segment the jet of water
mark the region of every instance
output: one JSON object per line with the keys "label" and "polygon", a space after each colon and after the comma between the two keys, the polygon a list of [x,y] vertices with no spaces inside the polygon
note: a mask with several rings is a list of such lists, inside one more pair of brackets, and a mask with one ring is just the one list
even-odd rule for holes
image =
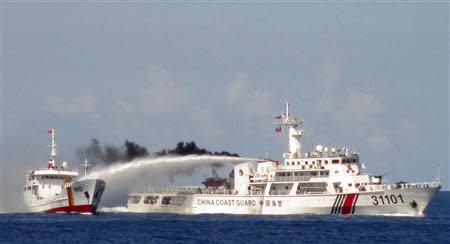
{"label": "jet of water", "polygon": [[128,163],[112,165],[102,169],[94,170],[82,179],[104,178],[108,178],[112,176],[124,174],[128,173],[130,171],[134,170],[152,168],[150,167],[169,166],[176,167],[177,165],[188,166],[193,166],[203,164],[211,164],[219,162],[236,164],[247,161],[255,161],[259,159],[224,156],[202,155],[189,155],[187,156],[173,156],[154,158],[145,158],[137,159]]}

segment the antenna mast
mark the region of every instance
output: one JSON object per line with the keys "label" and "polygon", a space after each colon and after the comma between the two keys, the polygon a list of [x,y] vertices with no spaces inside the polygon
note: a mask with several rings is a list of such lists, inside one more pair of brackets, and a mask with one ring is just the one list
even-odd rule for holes
{"label": "antenna mast", "polygon": [[289,118],[289,104],[287,101],[285,104],[285,111],[286,109],[285,114],[286,120],[290,119]]}
{"label": "antenna mast", "polygon": [[53,128],[52,128],[48,130],[48,134],[50,135],[50,148],[51,146],[50,155],[50,160],[48,163],[48,168],[54,168],[55,166],[55,159],[57,154],[57,150],[59,146],[56,144],[55,139],[55,132]]}
{"label": "antenna mast", "polygon": [[83,166],[84,168],[84,175],[86,178],[87,174],[87,170],[90,166],[90,164],[88,164],[88,160],[89,159],[85,158]]}

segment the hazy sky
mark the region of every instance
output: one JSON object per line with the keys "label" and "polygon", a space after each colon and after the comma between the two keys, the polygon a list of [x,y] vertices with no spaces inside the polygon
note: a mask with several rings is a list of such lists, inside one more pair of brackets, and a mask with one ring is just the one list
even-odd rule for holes
{"label": "hazy sky", "polygon": [[360,3],[264,2],[172,3],[136,1],[132,3],[119,2],[111,3],[90,1],[59,3],[5,2],[2,11],[2,86],[2,195],[5,208],[11,207],[6,198],[21,199],[21,189],[27,168],[45,165],[48,155],[47,128],[55,127],[60,148],[60,157],[76,164],[75,150],[95,137],[103,143],[122,144],[125,138],[145,146],[151,151],[173,146],[180,140],[195,140],[199,146],[215,151],[226,150],[250,157],[263,157],[267,154],[278,160],[287,148],[287,138],[274,132],[273,118],[282,111],[284,101],[290,101],[293,114],[305,120],[303,148],[310,150],[316,144],[338,147],[346,146],[359,153],[370,173],[384,174],[389,181],[429,181],[435,179],[439,166],[443,184],[448,191],[449,159],[449,28],[448,2],[391,3],[372,2]]}

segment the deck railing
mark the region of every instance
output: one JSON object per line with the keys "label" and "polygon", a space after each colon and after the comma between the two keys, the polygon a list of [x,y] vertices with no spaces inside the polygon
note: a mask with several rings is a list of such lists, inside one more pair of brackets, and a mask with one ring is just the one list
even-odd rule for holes
{"label": "deck railing", "polygon": [[419,188],[423,188],[436,187],[440,186],[440,182],[434,181],[436,182],[430,182],[412,183],[403,182],[401,183],[387,184],[373,185],[369,185],[365,188],[369,191],[379,191],[395,189],[404,189]]}
{"label": "deck railing", "polygon": [[310,181],[311,178],[327,178],[330,176],[326,175],[313,175],[311,176],[275,176],[273,179],[274,182],[282,182],[299,181]]}
{"label": "deck railing", "polygon": [[149,193],[160,194],[169,193],[190,194],[223,194],[232,195],[237,194],[237,192],[233,190],[221,189],[216,189],[216,190],[203,187],[204,186],[193,186],[177,187],[173,186],[175,187],[151,187],[143,191],[136,191],[134,192],[143,193]]}
{"label": "deck railing", "polygon": [[[185,186],[183,187],[154,187],[146,189],[142,191],[133,191],[136,193],[152,193],[156,194],[167,193],[194,194],[214,194],[235,195],[239,193],[235,190],[219,189],[213,190],[215,189],[206,188],[202,186]],[[440,186],[440,182],[422,182],[420,183],[397,183],[391,184],[369,185],[359,188],[360,191],[381,191],[395,189],[427,188]],[[296,193],[299,194],[314,194],[321,193],[322,188],[314,190],[312,188],[307,191],[303,191],[306,189],[298,189]],[[280,190],[269,193],[271,195],[288,195],[291,190]],[[258,194],[263,194],[263,191],[259,190],[254,190],[249,193],[253,195]]]}

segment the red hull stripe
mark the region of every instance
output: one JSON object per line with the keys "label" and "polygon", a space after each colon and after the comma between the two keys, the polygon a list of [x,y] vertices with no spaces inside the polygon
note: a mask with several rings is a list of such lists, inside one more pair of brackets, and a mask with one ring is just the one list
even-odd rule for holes
{"label": "red hull stripe", "polygon": [[343,215],[350,214],[352,212],[352,208],[356,194],[347,194],[344,201],[341,214],[342,213]]}
{"label": "red hull stripe", "polygon": [[71,205],[73,206],[68,206],[55,208],[44,211],[47,213],[66,212],[69,213],[71,212],[76,213],[92,213],[93,211],[93,206],[91,205]]}
{"label": "red hull stripe", "polygon": [[356,196],[352,206],[352,214],[354,214],[356,207],[356,203],[358,199],[359,194],[356,194]]}

